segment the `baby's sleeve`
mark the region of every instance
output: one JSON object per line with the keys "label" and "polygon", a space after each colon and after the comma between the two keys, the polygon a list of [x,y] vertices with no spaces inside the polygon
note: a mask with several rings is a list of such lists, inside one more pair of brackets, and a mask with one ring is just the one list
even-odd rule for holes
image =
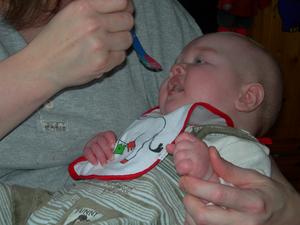
{"label": "baby's sleeve", "polygon": [[249,169],[253,169],[264,175],[269,176],[271,175],[271,162],[269,156],[269,150],[266,146],[261,144],[258,142],[252,141],[245,139],[240,138],[233,136],[211,135],[206,142],[209,146],[215,146],[222,158],[226,160],[239,167]]}

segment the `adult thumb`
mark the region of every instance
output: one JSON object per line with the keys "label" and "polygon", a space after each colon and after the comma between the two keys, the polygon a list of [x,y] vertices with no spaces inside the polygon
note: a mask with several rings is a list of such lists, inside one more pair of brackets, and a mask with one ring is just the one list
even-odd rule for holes
{"label": "adult thumb", "polygon": [[209,152],[210,158],[214,172],[218,175],[217,176],[221,178],[228,183],[232,184],[235,186],[241,187],[241,186],[249,184],[249,181],[257,181],[260,176],[263,176],[257,172],[253,170],[238,167],[227,161],[222,158],[221,157],[215,147],[209,147]]}

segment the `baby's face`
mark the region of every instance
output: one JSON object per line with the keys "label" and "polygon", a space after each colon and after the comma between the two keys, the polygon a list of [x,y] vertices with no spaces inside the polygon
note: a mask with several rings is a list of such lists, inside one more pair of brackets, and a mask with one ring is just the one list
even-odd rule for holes
{"label": "baby's face", "polygon": [[239,62],[234,62],[233,59],[238,60],[238,56],[236,57],[232,56],[234,51],[231,51],[231,47],[227,45],[227,41],[217,35],[213,36],[204,37],[193,41],[185,47],[170,70],[170,76],[161,84],[159,101],[161,112],[165,114],[171,112],[184,105],[199,102],[205,102],[214,106],[227,113],[231,112],[234,108],[234,102],[238,97],[241,86],[241,82],[240,78],[235,71],[234,65]]}

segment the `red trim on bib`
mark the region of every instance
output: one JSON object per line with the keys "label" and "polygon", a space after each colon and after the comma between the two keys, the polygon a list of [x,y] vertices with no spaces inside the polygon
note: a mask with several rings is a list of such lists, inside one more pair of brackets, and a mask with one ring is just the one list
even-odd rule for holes
{"label": "red trim on bib", "polygon": [[[86,175],[78,174],[75,169],[77,165],[79,163],[87,161],[87,159],[83,156],[79,157],[72,162],[70,164],[68,168],[69,173],[72,178],[76,180],[83,179],[89,179],[112,180],[128,180],[137,178],[148,172],[154,168],[165,156],[165,154],[163,158],[161,157],[153,160],[152,164],[148,164],[146,169],[141,168],[141,171],[135,172],[138,170],[134,171],[131,171],[134,173],[122,174],[101,175],[99,174],[90,174]],[[196,107],[202,107],[213,114],[214,114],[225,120],[225,123],[230,127],[234,127],[234,125],[233,121],[229,116],[218,109],[214,107],[209,104],[201,102],[197,103],[195,103],[189,107],[183,124],[181,124],[178,128],[181,130],[176,130],[180,132],[177,135],[183,132],[185,129],[190,119],[192,114]],[[143,115],[147,115],[155,110],[159,110],[159,109],[158,105],[146,111]],[[172,142],[168,142],[170,143],[174,142],[174,141],[176,137],[172,140],[168,140]],[[182,126],[182,128],[179,127]]]}
{"label": "red trim on bib", "polygon": [[74,168],[77,163],[84,161],[86,161],[85,157],[83,155],[75,160],[69,165],[68,170],[70,175],[74,180],[89,179],[109,180],[129,180],[137,178],[143,175],[153,169],[160,161],[159,159],[148,168],[144,170],[134,174],[122,175],[78,175],[75,170]]}

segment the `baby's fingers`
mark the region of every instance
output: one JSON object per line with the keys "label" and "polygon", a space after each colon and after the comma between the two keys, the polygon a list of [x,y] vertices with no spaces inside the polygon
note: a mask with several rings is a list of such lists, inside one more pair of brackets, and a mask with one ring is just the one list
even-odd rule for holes
{"label": "baby's fingers", "polygon": [[191,172],[193,168],[193,163],[191,159],[184,159],[177,162],[174,162],[175,164],[176,169],[177,173],[181,176],[185,175],[189,175]]}
{"label": "baby's fingers", "polygon": [[107,144],[112,148],[113,148],[116,142],[116,134],[112,131],[107,131],[103,133],[103,135],[107,141]]}
{"label": "baby's fingers", "polygon": [[[94,145],[95,145],[95,154],[100,155],[102,158],[102,155],[103,154],[105,158],[106,159],[105,162],[106,164],[106,161],[112,159],[113,155],[113,150],[114,144],[112,144],[110,140],[108,140],[105,136],[101,136],[103,137],[100,137]],[[96,154],[100,151],[102,154]],[[98,151],[97,149],[98,147]]]}
{"label": "baby's fingers", "polygon": [[191,134],[186,132],[182,132],[184,133],[179,134],[177,138],[176,137],[175,142],[176,144],[180,142],[185,141],[195,142],[196,140],[200,140]]}
{"label": "baby's fingers", "polygon": [[94,156],[95,156],[97,160],[102,166],[106,164],[108,159],[109,159],[106,154],[106,153],[103,148],[99,147],[100,146],[96,143],[94,143],[91,147],[92,152]]}
{"label": "baby's fingers", "polygon": [[90,147],[86,147],[84,150],[84,156],[91,164],[96,165],[98,161],[96,157],[93,153],[91,148]]}
{"label": "baby's fingers", "polygon": [[174,154],[175,148],[176,148],[175,144],[167,144],[166,147],[167,152],[170,154]]}

